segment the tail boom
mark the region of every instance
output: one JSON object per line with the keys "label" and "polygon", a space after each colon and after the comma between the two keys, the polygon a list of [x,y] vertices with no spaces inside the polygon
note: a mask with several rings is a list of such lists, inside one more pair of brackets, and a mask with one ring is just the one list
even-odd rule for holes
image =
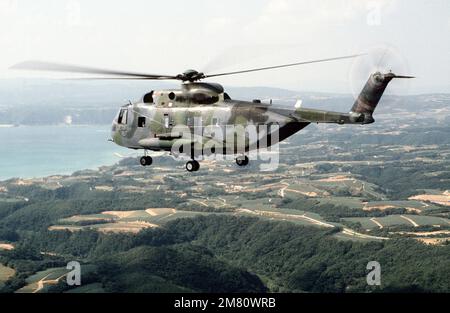
{"label": "tail boom", "polygon": [[369,124],[374,122],[373,114],[387,86],[392,79],[397,78],[414,78],[411,76],[398,76],[390,72],[390,73],[383,74],[379,72],[370,75],[370,76],[364,87],[352,107],[349,113],[345,113],[321,110],[300,107],[296,108],[295,112],[290,114],[278,112],[281,114],[288,116],[298,122],[311,123],[326,123],[349,124]]}
{"label": "tail boom", "polygon": [[397,76],[391,72],[384,74],[378,72],[371,74],[364,87],[355,102],[350,112],[351,115],[362,114],[364,117],[363,124],[369,124],[374,122],[373,114],[386,88],[391,80],[395,78],[414,78],[410,76]]}

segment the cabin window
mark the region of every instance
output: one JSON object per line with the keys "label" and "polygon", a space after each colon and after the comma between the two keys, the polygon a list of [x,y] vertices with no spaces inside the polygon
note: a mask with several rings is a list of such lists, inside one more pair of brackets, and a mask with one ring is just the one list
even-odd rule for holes
{"label": "cabin window", "polygon": [[145,127],[146,123],[146,118],[144,117],[138,117],[138,127]]}
{"label": "cabin window", "polygon": [[170,118],[168,114],[164,114],[164,126],[165,128],[169,128],[170,124]]}
{"label": "cabin window", "polygon": [[219,119],[217,118],[213,118],[212,121],[212,125],[217,126],[219,125]]}
{"label": "cabin window", "polygon": [[208,94],[200,93],[202,92],[198,92],[192,95],[192,101],[193,103],[202,104],[213,104],[219,101],[219,97],[214,95],[212,96]]}
{"label": "cabin window", "polygon": [[119,115],[118,120],[118,124],[123,124],[123,125],[127,124],[128,109],[121,109]]}
{"label": "cabin window", "polygon": [[202,116],[196,116],[198,117],[194,117],[194,127],[202,127],[203,125],[203,120]]}

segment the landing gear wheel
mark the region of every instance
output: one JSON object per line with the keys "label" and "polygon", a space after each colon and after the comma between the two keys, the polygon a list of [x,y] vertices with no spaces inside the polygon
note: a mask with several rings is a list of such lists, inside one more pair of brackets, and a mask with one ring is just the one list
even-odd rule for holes
{"label": "landing gear wheel", "polygon": [[152,164],[152,158],[149,156],[144,156],[140,158],[140,164],[143,166],[148,166]]}
{"label": "landing gear wheel", "polygon": [[239,166],[245,166],[249,164],[249,158],[246,156],[242,156],[244,157],[237,157],[236,160],[236,164]]}
{"label": "landing gear wheel", "polygon": [[200,167],[199,163],[195,160],[191,160],[193,161],[188,161],[186,164],[186,170],[190,172],[198,171]]}

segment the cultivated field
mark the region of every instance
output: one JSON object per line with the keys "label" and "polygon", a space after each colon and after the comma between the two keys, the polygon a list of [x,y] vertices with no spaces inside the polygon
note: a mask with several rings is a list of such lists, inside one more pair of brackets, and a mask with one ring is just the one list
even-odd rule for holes
{"label": "cultivated field", "polygon": [[69,273],[67,269],[63,267],[56,268],[52,268],[42,271],[40,271],[33,275],[27,278],[26,281],[27,285],[17,290],[16,293],[37,293],[45,291],[45,287],[58,284],[61,280],[66,278],[66,274]]}
{"label": "cultivated field", "polygon": [[5,243],[0,243],[0,250],[12,250],[14,249],[14,245],[13,244]]}
{"label": "cultivated field", "polygon": [[12,268],[0,264],[0,288],[2,288],[3,287],[5,282],[15,275],[16,271]]}
{"label": "cultivated field", "polygon": [[424,226],[428,226],[445,227],[450,226],[450,220],[445,218],[430,216],[412,215],[407,214],[403,215],[391,215],[380,217],[367,217],[345,218],[343,219],[348,221],[360,223],[363,228],[369,230],[380,228],[378,229],[386,228],[403,225],[404,226],[415,227]]}
{"label": "cultivated field", "polygon": [[50,226],[48,230],[62,230],[77,231],[85,229],[91,229],[107,233],[136,233],[146,228],[151,228],[158,227],[171,220],[179,218],[192,217],[205,213],[189,211],[182,211],[171,208],[151,208],[144,210],[122,211],[106,211],[100,214],[84,215],[79,215],[61,219],[57,225]]}

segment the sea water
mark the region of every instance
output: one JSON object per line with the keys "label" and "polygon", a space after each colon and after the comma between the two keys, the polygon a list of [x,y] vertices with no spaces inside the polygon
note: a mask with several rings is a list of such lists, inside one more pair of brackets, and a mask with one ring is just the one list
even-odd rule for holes
{"label": "sea water", "polygon": [[26,178],[39,177],[57,174],[69,174],[75,171],[85,169],[94,169],[104,165],[111,165],[119,161],[121,156],[135,155],[132,151],[118,146],[108,140],[110,136],[110,125],[68,126],[64,125],[52,126],[25,126],[9,127],[0,127],[0,180],[16,177]]}

